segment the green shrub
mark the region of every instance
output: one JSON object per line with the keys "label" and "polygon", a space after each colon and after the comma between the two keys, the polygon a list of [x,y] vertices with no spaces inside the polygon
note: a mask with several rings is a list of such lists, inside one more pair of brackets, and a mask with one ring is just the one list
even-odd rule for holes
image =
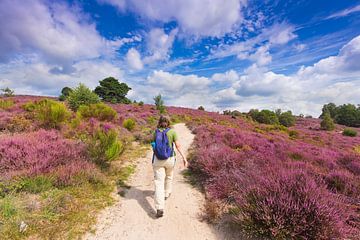
{"label": "green shrub", "polygon": [[288,112],[284,112],[279,115],[279,121],[281,125],[288,127],[295,125],[296,120],[295,116],[293,116],[291,111],[286,111]]}
{"label": "green shrub", "polygon": [[14,91],[7,87],[3,89],[1,89],[2,94],[1,95],[5,97],[10,97],[14,96]]}
{"label": "green shrub", "polygon": [[88,149],[91,159],[97,164],[101,165],[105,165],[109,162],[116,159],[124,150],[124,144],[118,139],[118,135],[116,130],[112,129],[105,130],[99,128],[88,140]]}
{"label": "green shrub", "polygon": [[342,133],[344,136],[348,136],[353,137],[357,136],[357,131],[354,130],[349,128],[345,128],[347,129],[344,129]]}
{"label": "green shrub", "polygon": [[279,124],[279,121],[277,116],[275,112],[269,110],[265,110],[259,111],[257,109],[249,111],[249,115],[253,118],[252,119],[260,123],[269,124]]}
{"label": "green shrub", "polygon": [[323,119],[320,124],[321,128],[321,129],[329,131],[331,131],[335,129],[335,125],[333,119],[331,117],[329,112],[326,112],[323,117]]}
{"label": "green shrub", "polygon": [[77,114],[82,118],[92,118],[90,117],[96,118],[102,121],[111,121],[115,119],[117,115],[117,112],[109,106],[103,103],[98,103],[94,104],[86,105],[81,105],[78,109]]}
{"label": "green shrub", "polygon": [[128,118],[130,119],[125,119],[123,122],[123,127],[130,131],[132,131],[135,127],[136,123],[134,119]]}
{"label": "green shrub", "polygon": [[144,104],[143,100],[142,102],[141,100],[138,104],[139,106],[143,106]]}
{"label": "green shrub", "polygon": [[290,138],[293,139],[297,138],[299,135],[299,133],[295,130],[290,130],[289,133],[288,132]]}
{"label": "green shrub", "polygon": [[0,109],[6,110],[10,108],[14,105],[14,102],[10,100],[0,100]]}
{"label": "green shrub", "polygon": [[79,84],[79,86],[74,89],[69,95],[67,98],[70,108],[74,111],[75,111],[82,105],[87,105],[94,104],[100,102],[99,96],[93,92],[87,87],[83,84]]}
{"label": "green shrub", "polygon": [[44,99],[40,101],[33,103],[34,102],[29,102],[24,105],[23,108],[28,111],[33,113],[33,117],[40,122],[40,125],[47,128],[59,128],[62,123],[66,121],[69,117],[70,113],[66,107],[65,104],[48,99]]}

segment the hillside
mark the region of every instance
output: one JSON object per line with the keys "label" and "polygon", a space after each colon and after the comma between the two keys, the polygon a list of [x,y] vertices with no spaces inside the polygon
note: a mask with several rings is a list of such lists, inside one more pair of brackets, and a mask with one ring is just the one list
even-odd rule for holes
{"label": "hillside", "polygon": [[[205,195],[204,213],[208,221],[214,224],[225,221],[233,224],[238,231],[249,235],[277,239],[355,239],[359,235],[360,147],[360,136],[350,137],[342,135],[343,126],[337,125],[334,131],[320,131],[318,119],[298,118],[294,127],[287,127],[255,123],[246,115],[235,117],[204,111],[175,107],[166,107],[173,123],[184,122],[196,136],[189,152],[190,170],[186,174],[190,182],[199,187]],[[79,109],[77,113],[72,112],[62,103],[46,100],[42,97],[18,96],[0,100],[0,208],[0,235],[1,239],[46,238],[76,238],[89,230],[94,223],[100,210],[114,203],[113,193],[115,186],[126,188],[126,180],[136,168],[129,160],[143,156],[149,146],[152,131],[156,125],[159,114],[153,105],[119,104],[98,105],[91,109]],[[62,109],[62,117],[54,113],[55,109]]]}

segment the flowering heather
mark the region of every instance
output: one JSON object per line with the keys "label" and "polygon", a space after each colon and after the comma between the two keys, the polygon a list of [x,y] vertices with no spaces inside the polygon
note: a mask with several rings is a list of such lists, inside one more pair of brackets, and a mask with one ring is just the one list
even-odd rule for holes
{"label": "flowering heather", "polygon": [[[3,179],[4,180],[19,176],[32,176],[53,173],[59,171],[65,172],[69,171],[67,174],[85,171],[90,168],[92,168],[92,165],[86,162],[85,153],[85,147],[82,143],[62,138],[60,134],[53,130],[52,131],[40,130],[39,131],[25,134],[17,134],[12,136],[4,135],[0,136],[0,173]],[[66,176],[62,178],[66,180]]]}
{"label": "flowering heather", "polygon": [[[235,221],[244,229],[261,236],[273,239],[341,239],[346,237],[350,238],[359,233],[359,224],[360,216],[355,210],[360,207],[359,201],[360,177],[360,154],[354,153],[354,147],[359,145],[359,138],[350,139],[336,131],[329,133],[317,130],[317,120],[307,119],[301,120],[294,127],[287,129],[254,123],[242,118],[234,119],[214,113],[207,113],[202,116],[192,112],[189,125],[196,135],[191,164],[191,170],[197,174],[204,187],[211,202],[220,200],[239,210],[233,212]],[[296,137],[292,137],[287,133],[292,130],[298,133]],[[211,114],[215,117],[210,119]]]}

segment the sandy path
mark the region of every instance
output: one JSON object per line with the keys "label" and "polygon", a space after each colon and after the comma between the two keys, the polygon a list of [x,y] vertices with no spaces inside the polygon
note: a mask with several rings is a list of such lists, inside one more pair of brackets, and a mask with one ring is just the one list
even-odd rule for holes
{"label": "sandy path", "polygon": [[[199,220],[204,200],[203,195],[185,181],[181,173],[181,169],[182,161],[178,158],[174,175],[173,190],[172,196],[166,202],[164,217],[159,219],[155,219],[155,214],[153,196],[154,192],[153,177],[151,162],[152,153],[150,150],[145,158],[138,159],[137,168],[136,172],[129,181],[130,188],[124,198],[120,198],[116,204],[103,211],[98,220],[95,234],[88,233],[84,239],[113,239],[140,240],[144,239],[149,240],[178,240],[176,239],[196,240],[229,239],[229,237],[225,237],[221,230]],[[194,136],[184,124],[176,124],[174,127],[179,136],[179,140],[185,155],[194,138]]]}

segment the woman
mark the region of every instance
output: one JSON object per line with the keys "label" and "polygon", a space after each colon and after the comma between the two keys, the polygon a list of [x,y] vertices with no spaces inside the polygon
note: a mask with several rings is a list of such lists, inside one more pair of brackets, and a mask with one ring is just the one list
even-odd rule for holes
{"label": "woman", "polygon": [[[188,167],[188,163],[183,153],[182,153],[177,134],[174,129],[170,128],[170,118],[167,116],[160,116],[157,128],[154,134],[153,143],[152,143],[154,151],[153,160],[154,179],[155,185],[155,207],[157,211],[156,216],[158,218],[163,216],[164,210],[165,200],[169,198],[171,194],[172,190],[172,184],[174,168],[176,160],[176,155],[174,149],[174,145],[175,145],[183,160],[184,167]],[[161,146],[163,144],[166,146]]]}

